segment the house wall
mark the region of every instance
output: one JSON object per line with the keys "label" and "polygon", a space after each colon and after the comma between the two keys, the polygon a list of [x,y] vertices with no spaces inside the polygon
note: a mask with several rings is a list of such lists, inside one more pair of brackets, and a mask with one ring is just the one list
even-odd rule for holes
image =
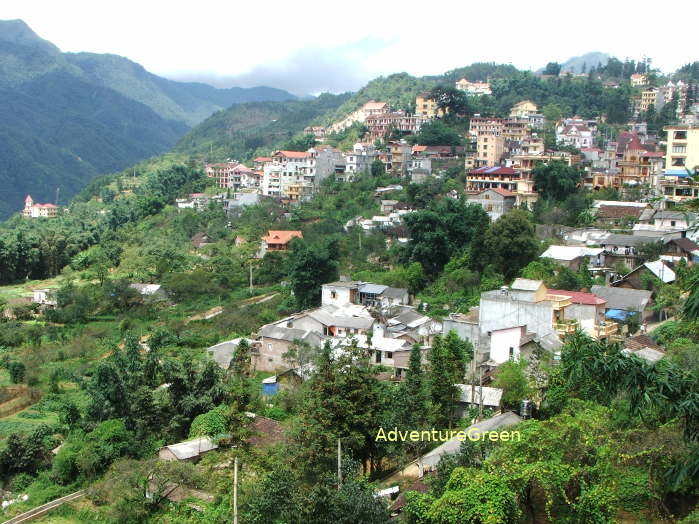
{"label": "house wall", "polygon": [[322,287],[322,305],[333,305],[340,306],[352,303],[351,298],[352,294],[350,288],[344,287],[339,287],[324,285]]}
{"label": "house wall", "polygon": [[520,344],[522,333],[522,327],[517,327],[492,331],[490,344],[490,359],[499,364],[510,360],[510,349],[512,349],[513,360],[518,360],[520,355]]}
{"label": "house wall", "polygon": [[605,320],[604,314],[605,310],[604,304],[599,306],[573,303],[565,308],[565,318],[568,320],[578,320],[582,329],[592,335],[594,325],[599,323]]}
{"label": "house wall", "polygon": [[555,333],[553,326],[553,309],[550,301],[528,302],[514,300],[508,296],[498,297],[486,297],[482,295],[480,304],[479,319],[481,333],[518,326],[526,326],[527,331],[534,332],[541,336]]}
{"label": "house wall", "polygon": [[255,370],[262,371],[275,372],[282,369],[289,368],[288,363],[284,362],[282,355],[289,351],[292,342],[284,340],[262,337],[257,352],[253,352],[253,366]]}

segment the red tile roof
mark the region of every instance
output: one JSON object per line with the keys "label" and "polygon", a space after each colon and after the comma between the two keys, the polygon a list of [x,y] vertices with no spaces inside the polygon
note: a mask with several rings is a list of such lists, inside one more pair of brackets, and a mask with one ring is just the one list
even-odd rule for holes
{"label": "red tile roof", "polygon": [[549,294],[568,296],[570,297],[572,302],[574,303],[586,305],[601,305],[606,303],[607,301],[589,292],[573,291],[564,290],[548,289]]}
{"label": "red tile roof", "polygon": [[493,166],[489,167],[485,166],[470,171],[471,174],[476,174],[499,175],[514,175],[518,172],[511,168],[497,166]]}
{"label": "red tile roof", "polygon": [[262,163],[267,162],[271,162],[271,157],[258,157],[254,159],[254,162]]}
{"label": "red tile roof", "polygon": [[305,158],[310,156],[310,153],[306,152],[280,150],[275,153],[274,156],[280,155],[284,156],[288,158]]}
{"label": "red tile roof", "polygon": [[516,193],[500,188],[487,188],[477,194],[480,194],[487,191],[493,191],[505,197],[516,197]]}
{"label": "red tile roof", "polygon": [[303,238],[303,235],[301,231],[288,231],[270,230],[266,236],[262,237],[262,240],[268,244],[287,244],[291,239],[296,238]]}

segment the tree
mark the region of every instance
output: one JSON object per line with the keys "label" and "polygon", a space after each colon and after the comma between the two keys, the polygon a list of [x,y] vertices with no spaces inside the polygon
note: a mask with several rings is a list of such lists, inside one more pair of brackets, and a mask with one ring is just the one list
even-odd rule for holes
{"label": "tree", "polygon": [[502,399],[505,406],[516,408],[521,400],[529,399],[534,392],[530,385],[526,374],[526,370],[528,363],[525,359],[517,361],[510,360],[498,366],[496,375],[493,386],[504,390]]}
{"label": "tree", "polygon": [[334,355],[330,346],[327,342],[320,352],[316,362],[315,371],[307,383],[307,393],[300,413],[299,424],[294,430],[296,443],[295,452],[297,463],[302,464],[307,475],[313,478],[333,468],[336,458],[337,438],[341,439],[343,449],[363,464],[369,459],[375,468],[380,466],[375,437],[383,404],[379,391],[380,385],[373,372],[369,359],[369,352],[353,344],[345,348],[341,355]]}
{"label": "tree", "polygon": [[26,369],[24,363],[17,361],[11,361],[7,366],[8,372],[9,372],[12,383],[17,384],[21,383],[24,381]]}
{"label": "tree", "polygon": [[429,356],[429,363],[428,380],[431,402],[433,423],[436,428],[451,428],[453,423],[455,402],[458,390],[455,384],[453,362],[442,337],[438,336],[434,339]]}
{"label": "tree", "polygon": [[462,134],[446,125],[442,120],[436,119],[430,122],[425,124],[420,128],[420,132],[413,138],[412,142],[423,145],[433,146],[442,145],[458,146],[463,144],[463,139]]}
{"label": "tree", "polygon": [[547,163],[538,165],[531,171],[538,191],[543,198],[560,202],[576,191],[582,179],[582,172],[580,166],[576,165],[569,166],[566,162],[556,160]]}
{"label": "tree", "polygon": [[411,239],[406,248],[406,255],[409,260],[420,262],[428,275],[434,277],[439,273],[450,258],[467,248],[482,232],[486,227],[489,221],[487,214],[481,206],[470,204],[447,198],[430,204],[427,209],[405,215],[405,222],[410,234]]}
{"label": "tree", "polygon": [[321,285],[338,279],[337,248],[335,242],[331,241],[319,244],[309,245],[300,240],[293,240],[292,245],[291,265],[290,274],[291,286],[299,309],[305,309],[319,305],[321,297]]}
{"label": "tree", "polygon": [[488,227],[483,236],[482,242],[477,243],[472,246],[472,259],[474,264],[481,269],[489,267],[495,272],[504,275],[508,280],[517,276],[520,270],[535,258],[539,252],[539,244],[535,237],[534,226],[530,221],[526,212],[515,208],[502,216]]}
{"label": "tree", "polygon": [[381,160],[377,159],[372,162],[371,167],[371,175],[376,178],[381,177],[385,174],[386,170],[385,165]]}
{"label": "tree", "polygon": [[435,101],[438,109],[443,111],[448,115],[469,116],[471,112],[468,99],[464,92],[451,86],[437,86],[430,91],[429,98]]}
{"label": "tree", "polygon": [[559,63],[555,62],[549,62],[544,69],[543,74],[545,75],[558,76],[561,70],[561,66]]}
{"label": "tree", "polygon": [[416,429],[426,428],[429,420],[429,400],[426,379],[422,366],[421,350],[419,344],[414,344],[411,349],[409,363],[409,368],[407,372],[406,379],[400,383],[398,395],[400,411],[399,418],[402,426],[406,428]]}

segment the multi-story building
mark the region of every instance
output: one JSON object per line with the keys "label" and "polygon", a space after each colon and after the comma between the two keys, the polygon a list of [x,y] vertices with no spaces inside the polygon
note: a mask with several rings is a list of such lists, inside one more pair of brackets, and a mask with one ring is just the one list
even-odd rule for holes
{"label": "multi-story building", "polygon": [[648,84],[648,75],[644,73],[635,73],[630,76],[630,82],[632,86],[637,87],[643,86]]}
{"label": "multi-story building", "polygon": [[326,128],[322,126],[307,126],[304,130],[304,134],[313,136],[316,138],[321,138],[325,137],[326,133]]}
{"label": "multi-story building", "polygon": [[290,241],[295,238],[303,239],[303,232],[294,230],[289,231],[277,230],[269,230],[265,236],[261,237],[260,251],[258,257],[261,258],[268,252],[273,251],[288,251]]}
{"label": "multi-story building", "polygon": [[496,166],[500,164],[505,150],[505,140],[503,136],[483,132],[478,134],[477,139],[477,145],[476,162],[477,166]]}
{"label": "multi-story building", "polygon": [[665,160],[665,171],[682,170],[689,170],[695,172],[699,169],[699,126],[681,125],[676,126],[670,126],[663,128],[667,133],[667,146]]}
{"label": "multi-story building", "polygon": [[662,152],[655,151],[654,144],[648,143],[643,145],[638,134],[633,133],[630,141],[626,142],[622,158],[617,161],[621,186],[629,184],[634,185],[638,184],[651,185],[653,181],[653,177],[659,174],[663,156]]}
{"label": "multi-story building", "polygon": [[488,82],[469,82],[467,79],[463,78],[455,82],[455,88],[465,92],[471,95],[491,95],[492,93],[490,86]]}
{"label": "multi-story building", "polygon": [[345,164],[345,170],[342,179],[346,181],[351,181],[357,173],[370,172],[371,164],[379,157],[373,144],[359,142],[353,145],[352,151],[343,153]]}
{"label": "multi-story building", "polygon": [[523,118],[528,119],[530,114],[537,114],[538,109],[535,103],[530,100],[524,100],[515,104],[511,109],[510,114],[510,118]]}
{"label": "multi-story building", "polygon": [[379,102],[371,100],[363,105],[362,107],[348,115],[341,120],[333,124],[325,130],[326,133],[339,132],[349,127],[356,122],[363,123],[370,117],[375,116],[389,112],[389,107],[387,102]]}
{"label": "multi-story building", "polygon": [[665,103],[664,96],[664,91],[660,90],[654,87],[644,90],[641,94],[640,111],[645,113],[649,110],[651,106],[657,111],[661,110]]}
{"label": "multi-story building", "polygon": [[416,95],[415,107],[416,105],[415,114],[427,118],[433,118],[444,115],[444,110],[440,109],[436,101],[431,96],[429,92],[424,92]]}
{"label": "multi-story building", "polygon": [[468,196],[468,203],[480,205],[488,214],[493,222],[515,206],[517,193],[498,188],[491,188]]}
{"label": "multi-story building", "polygon": [[595,132],[594,128],[589,127],[588,123],[579,117],[574,117],[565,119],[559,123],[556,129],[556,139],[558,143],[569,146],[573,146],[579,149],[593,147],[595,140]]}
{"label": "multi-story building", "polygon": [[389,148],[391,157],[390,166],[390,171],[401,176],[405,176],[409,167],[411,162],[412,146],[404,142],[389,142]]}
{"label": "multi-story building", "polygon": [[236,162],[227,162],[223,163],[206,164],[205,168],[205,172],[208,177],[215,179],[216,183],[219,188],[231,188],[235,190],[246,188],[259,186],[259,178],[254,171],[243,164]]}
{"label": "multi-story building", "polygon": [[337,166],[343,163],[343,158],[339,151],[330,147],[317,146],[305,152],[291,151],[276,151],[272,156],[270,162],[264,164],[264,172],[261,187],[262,194],[266,196],[288,198],[295,201],[306,199],[316,191],[323,180],[336,171]]}
{"label": "multi-story building", "polygon": [[55,204],[47,203],[43,204],[34,202],[31,195],[27,195],[25,202],[25,206],[22,212],[23,217],[28,218],[55,218],[58,212],[58,208]]}
{"label": "multi-story building", "polygon": [[402,111],[395,112],[378,114],[367,117],[366,122],[369,134],[369,139],[372,141],[385,138],[389,132],[395,129],[402,133],[409,133],[414,134],[420,131],[421,126],[432,119],[419,115],[410,115]]}
{"label": "multi-story building", "polygon": [[530,135],[529,119],[525,118],[512,118],[502,119],[504,118],[474,116],[470,121],[469,126],[469,135],[475,137],[481,134],[489,134],[498,136],[502,136],[505,140],[520,141],[524,139]]}
{"label": "multi-story building", "polygon": [[512,192],[516,192],[518,184],[521,179],[521,173],[514,169],[500,166],[485,166],[470,171],[467,176],[466,191],[474,193],[480,192],[489,189],[501,189]]}

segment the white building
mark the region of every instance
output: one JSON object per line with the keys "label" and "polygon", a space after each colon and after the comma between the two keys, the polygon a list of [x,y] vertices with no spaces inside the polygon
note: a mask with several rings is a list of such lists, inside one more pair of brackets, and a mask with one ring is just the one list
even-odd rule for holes
{"label": "white building", "polygon": [[573,146],[579,149],[593,147],[596,135],[596,129],[590,126],[590,122],[577,117],[565,119],[556,126],[556,137],[557,143],[569,146]]}
{"label": "white building", "polygon": [[323,180],[335,172],[337,166],[343,163],[342,155],[336,149],[328,148],[312,148],[305,152],[291,151],[276,151],[271,158],[271,162],[265,163],[261,187],[261,193],[266,196],[288,198],[292,200],[300,200],[310,197],[318,188]]}
{"label": "white building", "polygon": [[371,165],[378,157],[375,147],[371,144],[358,142],[353,147],[352,151],[343,153],[345,168],[344,181],[351,181],[357,173],[370,172]]}

